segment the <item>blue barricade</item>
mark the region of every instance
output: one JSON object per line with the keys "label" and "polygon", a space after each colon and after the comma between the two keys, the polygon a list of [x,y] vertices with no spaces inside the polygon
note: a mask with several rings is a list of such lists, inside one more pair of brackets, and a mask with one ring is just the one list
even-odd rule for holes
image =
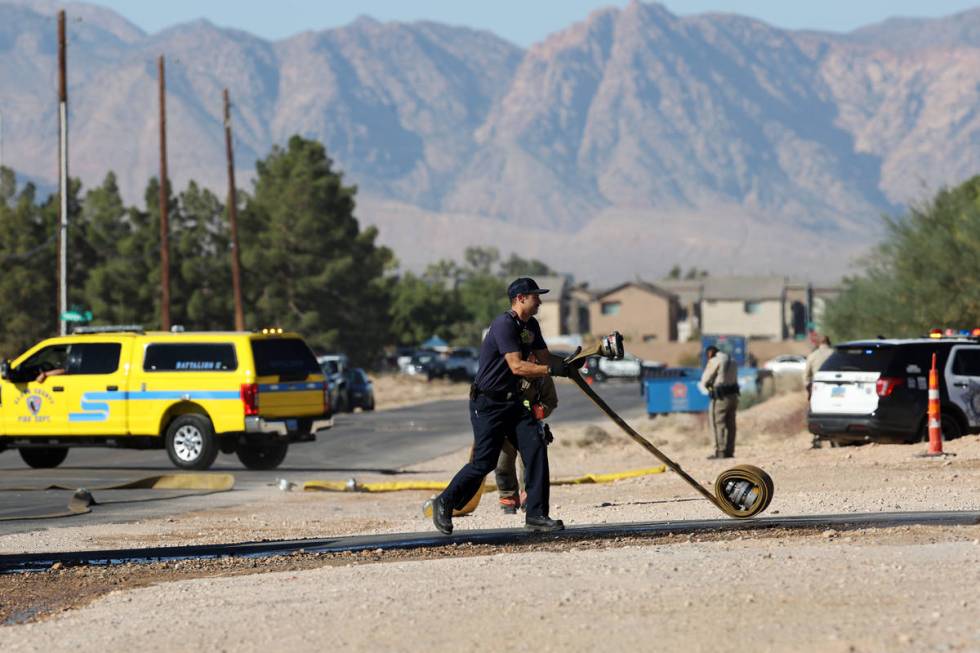
{"label": "blue barricade", "polygon": [[[700,368],[661,368],[644,370],[642,382],[642,391],[646,398],[647,412],[652,415],[680,412],[706,412],[709,407],[710,399],[698,386],[702,372]],[[742,394],[752,394],[757,392],[757,368],[738,368],[738,381]]]}

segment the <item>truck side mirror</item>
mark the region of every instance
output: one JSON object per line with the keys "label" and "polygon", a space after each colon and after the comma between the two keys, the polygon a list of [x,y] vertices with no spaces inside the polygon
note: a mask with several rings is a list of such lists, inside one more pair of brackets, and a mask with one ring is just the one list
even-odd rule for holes
{"label": "truck side mirror", "polygon": [[10,362],[5,359],[0,362],[0,379],[9,380],[11,368],[10,367]]}

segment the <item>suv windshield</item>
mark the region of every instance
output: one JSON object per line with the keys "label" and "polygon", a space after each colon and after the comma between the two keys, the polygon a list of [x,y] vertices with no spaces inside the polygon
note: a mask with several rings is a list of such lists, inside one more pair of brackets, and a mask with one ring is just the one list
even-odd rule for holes
{"label": "suv windshield", "polygon": [[321,370],[314,356],[306,344],[300,339],[279,338],[251,341],[257,376],[266,376],[277,375],[294,379],[303,379],[310,374],[320,374]]}
{"label": "suv windshield", "polygon": [[885,372],[894,354],[894,347],[884,346],[866,345],[868,346],[849,346],[836,348],[834,352],[820,368],[824,371],[840,371]]}

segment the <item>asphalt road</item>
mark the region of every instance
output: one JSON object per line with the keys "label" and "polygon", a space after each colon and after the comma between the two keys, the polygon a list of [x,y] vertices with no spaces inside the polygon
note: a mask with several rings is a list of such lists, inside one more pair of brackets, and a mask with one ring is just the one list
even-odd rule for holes
{"label": "asphalt road", "polygon": [[[465,400],[448,400],[377,412],[337,415],[334,428],[320,433],[316,442],[293,446],[283,464],[276,470],[264,472],[245,470],[235,455],[220,455],[211,470],[235,474],[236,489],[251,489],[268,485],[283,477],[298,481],[314,479],[347,478],[370,472],[407,477],[401,469],[465,447],[473,440]],[[3,488],[44,487],[51,485],[92,488],[176,471],[163,450],[140,451],[100,448],[81,448],[72,450],[64,464],[53,470],[37,470],[27,467],[15,450],[0,453],[0,517],[30,512],[32,502],[39,507],[66,505],[71,492],[48,491],[14,492]],[[241,494],[234,491],[204,496],[165,494],[154,491],[136,491],[112,491],[116,502],[95,507],[92,513],[72,518],[78,522],[119,522],[237,504]],[[560,386],[560,406],[549,421],[559,438],[562,423],[607,420],[580,391],[569,385]],[[605,400],[628,420],[647,419],[637,383],[607,383],[597,387]],[[0,521],[0,534],[27,531],[51,525],[51,520]],[[156,495],[169,500],[147,502]]]}

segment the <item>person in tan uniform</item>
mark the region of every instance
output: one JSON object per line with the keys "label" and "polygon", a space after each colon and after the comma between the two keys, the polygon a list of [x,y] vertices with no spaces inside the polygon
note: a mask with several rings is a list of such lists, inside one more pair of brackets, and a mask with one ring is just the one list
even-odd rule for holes
{"label": "person in tan uniform", "polygon": [[834,351],[829,336],[822,335],[817,338],[818,347],[807,356],[804,374],[805,386],[808,400],[812,392],[812,385],[815,374]]}
{"label": "person in tan uniform", "polygon": [[[504,513],[515,515],[523,502],[524,490],[524,469],[516,449],[509,441],[505,440],[500,453],[495,471],[495,480],[498,490],[499,504]],[[528,410],[534,412],[537,406],[537,417],[542,436],[547,444],[551,442],[550,428],[543,420],[550,416],[558,404],[557,390],[551,376],[532,379],[522,379],[521,388],[524,398],[524,403]],[[537,362],[533,354],[528,358],[533,362]]]}
{"label": "person in tan uniform", "polygon": [[[826,335],[822,335],[817,338],[818,347],[807,356],[804,374],[805,389],[808,403],[812,394],[812,385],[815,374],[832,354],[834,352],[830,338]],[[821,443],[818,435],[813,434],[811,447],[815,449],[820,448]]]}
{"label": "person in tan uniform", "polygon": [[736,416],[739,394],[737,366],[730,356],[714,346],[710,346],[705,350],[707,363],[701,378],[700,384],[708,393],[711,398],[710,407],[710,417],[715,437],[715,453],[708,459],[729,458],[734,456],[736,433]]}

